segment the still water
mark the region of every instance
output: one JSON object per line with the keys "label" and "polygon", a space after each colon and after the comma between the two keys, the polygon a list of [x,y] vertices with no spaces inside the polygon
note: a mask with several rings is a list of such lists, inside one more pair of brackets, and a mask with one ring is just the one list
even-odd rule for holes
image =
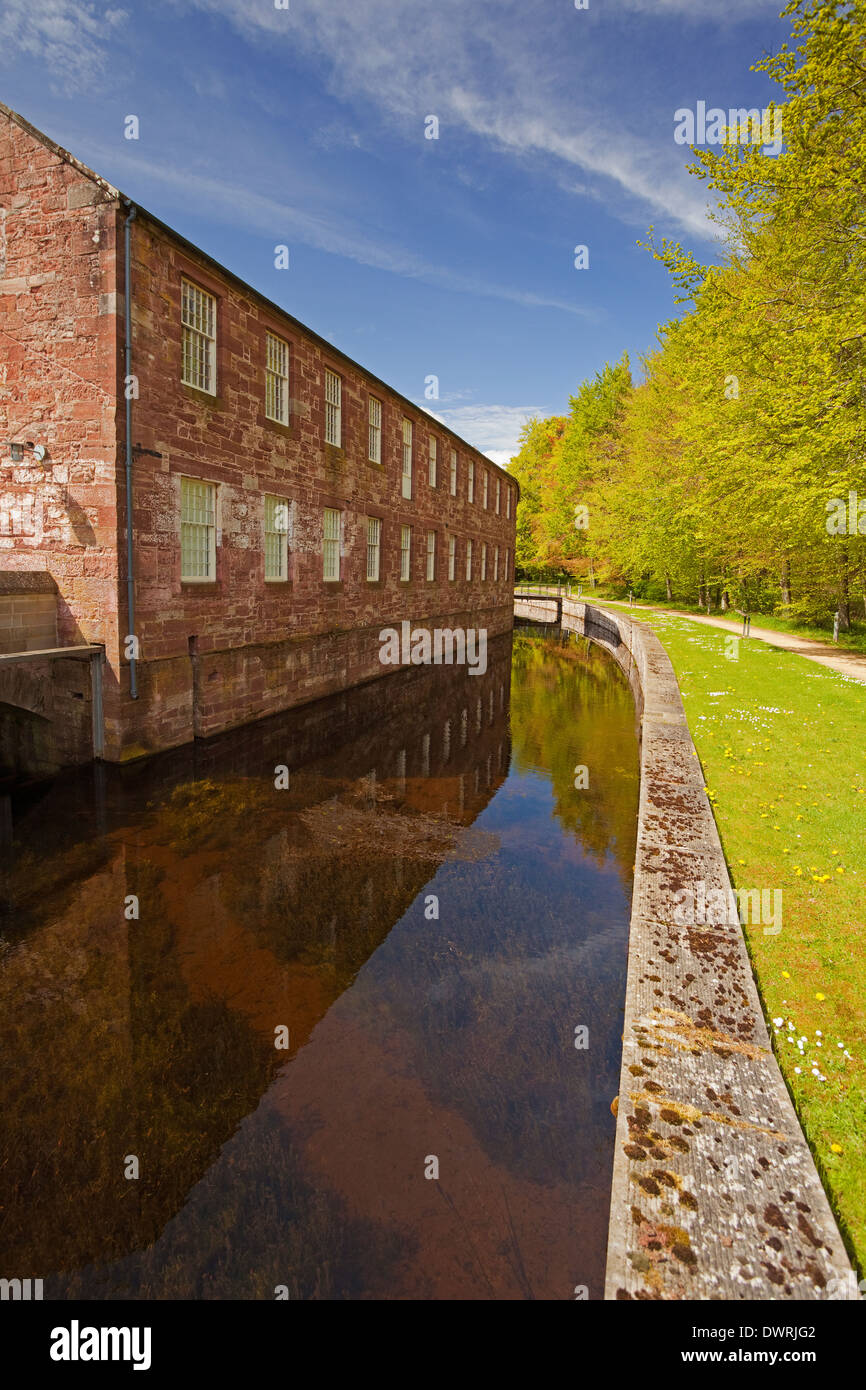
{"label": "still water", "polygon": [[[639,776],[635,708],[627,682],[605,650],[560,631],[524,629],[491,644],[485,676],[451,668],[408,670],[302,710],[123,769],[92,767],[13,794],[0,892],[0,1276],[43,1278],[45,1298],[274,1299],[276,1289],[293,1299],[574,1299],[576,1286],[602,1297],[624,993]],[[575,789],[576,766],[588,768],[589,787]]]}

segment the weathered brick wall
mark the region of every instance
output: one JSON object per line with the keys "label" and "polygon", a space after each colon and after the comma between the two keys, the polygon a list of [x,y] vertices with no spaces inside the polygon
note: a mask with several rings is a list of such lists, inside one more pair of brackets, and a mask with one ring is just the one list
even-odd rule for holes
{"label": "weathered brick wall", "polygon": [[106,673],[106,711],[115,729],[118,713],[116,420],[118,327],[115,270],[117,211],[112,191],[1,110],[0,115],[0,440],[43,444],[47,455],[41,464],[25,449],[22,463],[12,461],[8,447],[0,447],[0,570],[48,572],[57,584],[57,641],[65,646],[94,640],[105,644],[110,666]]}
{"label": "weathered brick wall", "polygon": [[[420,408],[413,408],[252,294],[140,213],[133,227],[133,367],[141,394],[134,404],[133,438],[142,448],[135,459],[136,633],[141,643],[140,694],[129,755],[206,734],[380,675],[378,632],[405,619],[429,626],[487,627],[491,634],[511,628],[516,484],[479,453],[458,443],[458,495],[450,496],[450,434]],[[182,584],[180,562],[180,479],[184,473],[217,484],[219,542],[214,583]],[[181,383],[181,283],[184,276],[217,297],[217,387],[215,398]],[[292,504],[290,579],[285,584],[264,581],[263,510],[265,492],[284,497]],[[290,425],[272,424],[265,416],[266,331],[271,330],[290,344]],[[322,578],[322,511],[328,505],[344,512],[340,584]],[[342,449],[324,444],[324,371],[328,366],[342,377]],[[381,579],[366,581],[366,516],[382,519]],[[368,395],[382,400],[382,464],[368,463]],[[403,415],[414,422],[413,497],[401,497]],[[400,580],[400,528],[413,527],[411,579]],[[426,530],[437,531],[437,578],[426,580]],[[437,487],[428,483],[429,433],[437,438]],[[458,537],[456,579],[447,579],[448,536]],[[465,542],[474,540],[473,579],[465,580]],[[467,502],[469,458],[475,464],[475,502]],[[482,541],[487,543],[487,580],[480,580]],[[489,474],[488,507],[483,506],[483,472]],[[494,581],[494,548],[500,548],[498,581]],[[506,487],[512,489],[511,516],[507,518]],[[497,476],[500,480],[500,511],[495,510]],[[509,580],[505,578],[505,549],[509,550]]]}

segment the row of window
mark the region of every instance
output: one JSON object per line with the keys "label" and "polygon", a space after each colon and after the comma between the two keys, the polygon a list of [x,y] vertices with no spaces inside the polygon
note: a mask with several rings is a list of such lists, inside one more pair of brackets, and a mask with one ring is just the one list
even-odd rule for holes
{"label": "row of window", "polygon": [[[185,582],[213,582],[216,576],[216,485],[202,480],[181,476],[181,579]],[[285,498],[264,494],[264,546],[265,580],[282,581],[288,580],[292,514],[292,504]],[[501,568],[504,582],[509,580],[510,552],[482,541],[476,553],[474,539],[468,538],[463,556],[465,579],[471,582],[477,552],[480,580],[499,582]],[[337,582],[342,578],[341,561],[343,514],[339,508],[324,507],[322,524],[322,573],[324,581]],[[368,581],[379,581],[381,573],[382,522],[379,517],[366,517],[366,577]],[[400,579],[410,580],[414,527],[402,524],[400,542]],[[437,578],[438,532],[429,528],[426,532],[426,579],[431,582]],[[458,566],[457,537],[449,534],[447,548],[447,574],[450,581],[456,580]]]}
{"label": "row of window", "polygon": [[[216,392],[216,298],[185,278],[182,282],[182,383],[212,394]],[[290,415],[289,372],[289,343],[268,331],[266,335],[265,388],[265,412],[267,419],[288,426]],[[324,389],[325,419],[325,442],[342,448],[342,378],[332,370],[325,368]],[[368,396],[368,459],[377,465],[382,463],[383,409],[381,399]],[[402,420],[402,466],[401,489],[403,498],[412,498],[414,426],[405,416]],[[428,439],[428,482],[431,487],[438,487],[438,440],[432,433]],[[458,494],[458,453],[452,446],[449,463],[449,489],[452,497]],[[488,469],[481,469],[481,498],[484,509],[489,507],[490,482]],[[470,503],[475,501],[475,463],[470,459],[467,474],[467,496]],[[502,479],[496,476],[494,493],[494,511],[500,515],[502,501]],[[510,520],[512,507],[512,487],[505,485],[505,515]]]}

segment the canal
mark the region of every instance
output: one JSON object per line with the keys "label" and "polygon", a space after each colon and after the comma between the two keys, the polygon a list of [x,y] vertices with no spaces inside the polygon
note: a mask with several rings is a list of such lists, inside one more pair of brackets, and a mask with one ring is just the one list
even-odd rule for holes
{"label": "canal", "polygon": [[558,630],[525,627],[491,643],[483,676],[448,667],[404,670],[367,686],[198,745],[118,769],[97,765],[36,785],[15,787],[5,806],[0,921],[0,1275],[43,1278],[45,1299],[569,1299],[602,1296],[620,1052],[639,782],[637,721],[630,686],[606,650]]}

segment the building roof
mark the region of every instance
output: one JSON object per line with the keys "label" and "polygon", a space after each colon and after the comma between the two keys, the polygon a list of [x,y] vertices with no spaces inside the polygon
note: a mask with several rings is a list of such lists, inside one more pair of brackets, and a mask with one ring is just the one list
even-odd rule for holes
{"label": "building roof", "polygon": [[0,101],[0,112],[61,159],[100,187],[108,200],[114,200],[136,209],[136,215],[144,217],[188,251],[200,258],[211,268],[322,346],[330,354],[336,356],[414,411],[421,411],[429,416],[443,432],[465,449],[471,450],[515,485],[519,499],[520,487],[519,480],[446,425],[319,334],[214,258],[94,171],[11,108]]}

